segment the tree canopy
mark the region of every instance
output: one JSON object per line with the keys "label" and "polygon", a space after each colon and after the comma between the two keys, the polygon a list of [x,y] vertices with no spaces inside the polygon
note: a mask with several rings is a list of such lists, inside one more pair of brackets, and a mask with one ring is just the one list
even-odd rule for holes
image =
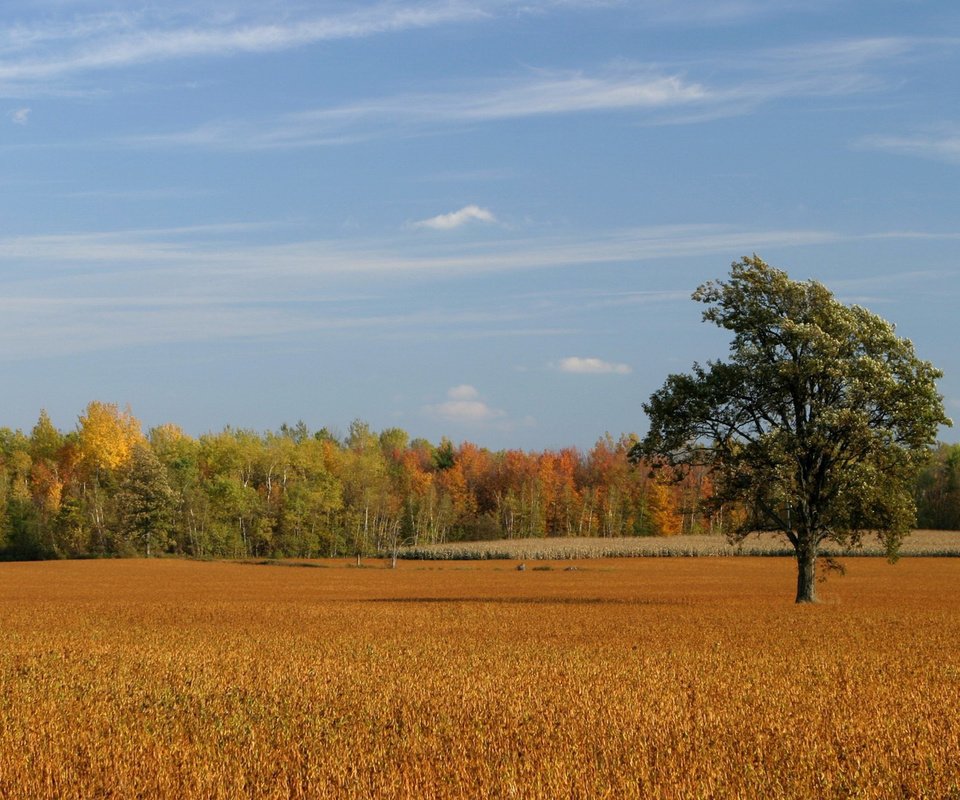
{"label": "tree canopy", "polygon": [[753,531],[783,531],[796,551],[798,566],[797,602],[815,602],[815,570],[821,544],[827,540],[854,546],[868,530],[879,534],[891,559],[915,520],[914,481],[940,426],[949,424],[935,382],[942,374],[929,363],[918,358],[911,341],[897,336],[892,324],[862,307],[840,303],[827,288],[815,281],[798,282],[754,256],[733,264],[728,281],[710,281],[697,289],[692,298],[708,306],[702,318],[733,333],[728,360],[694,364],[691,373],[671,375],[643,407],[649,418],[649,433],[631,450],[631,457],[678,469],[707,465],[713,469],[714,493],[712,501],[718,508],[735,505],[745,513],[732,535],[741,538]]}
{"label": "tree canopy", "polygon": [[155,426],[144,437],[140,421],[114,404],[92,402],[71,431],[59,432],[44,411],[29,434],[0,427],[0,559],[179,554],[207,557],[314,557],[394,553],[400,543],[425,544],[468,539],[538,536],[605,536],[662,535],[713,531],[713,521],[702,513],[700,499],[709,492],[709,476],[696,472],[684,483],[651,482],[646,471],[630,467],[626,455],[636,438],[603,436],[591,450],[492,451],[468,442],[433,444],[394,427],[376,433],[368,423],[356,419],[344,437],[324,429],[312,433],[303,422],[263,433],[230,427],[193,438],[173,423]]}

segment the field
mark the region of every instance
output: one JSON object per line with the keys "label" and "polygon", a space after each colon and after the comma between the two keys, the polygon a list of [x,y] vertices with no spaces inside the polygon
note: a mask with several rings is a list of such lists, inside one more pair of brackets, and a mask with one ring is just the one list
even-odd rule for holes
{"label": "field", "polygon": [[169,560],[58,562],[0,565],[0,796],[6,798],[177,797],[485,798],[960,797],[960,559],[848,559],[846,574],[819,587],[824,603],[809,608],[793,605],[794,567],[789,558],[642,558],[535,563],[521,573],[512,562],[401,562],[397,570],[318,561],[315,568]]}
{"label": "field", "polygon": [[[438,560],[522,559],[527,560],[597,558],[616,558],[642,556],[770,556],[793,555],[793,549],[784,535],[780,534],[750,535],[737,545],[730,544],[723,535],[687,535],[668,537],[622,537],[600,538],[575,537],[525,538],[510,540],[447,543],[400,549],[400,556],[407,559]],[[915,530],[904,541],[900,550],[902,556],[960,556],[960,531]],[[861,548],[844,549],[827,542],[822,548],[825,553],[850,557],[883,555],[883,550],[875,537],[865,536]]]}

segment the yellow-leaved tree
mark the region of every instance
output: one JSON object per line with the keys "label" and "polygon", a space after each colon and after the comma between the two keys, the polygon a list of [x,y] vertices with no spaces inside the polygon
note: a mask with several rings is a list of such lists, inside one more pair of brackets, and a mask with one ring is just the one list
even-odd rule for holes
{"label": "yellow-leaved tree", "polygon": [[129,462],[135,445],[145,441],[139,420],[134,417],[129,407],[121,411],[116,404],[92,401],[78,420],[78,441],[83,478],[81,491],[82,503],[92,527],[92,548],[94,552],[105,552],[111,549],[109,519],[113,510],[109,502],[112,492],[103,490],[104,483],[108,486],[115,483],[118,470]]}
{"label": "yellow-leaved tree", "polygon": [[659,478],[649,483],[647,500],[650,517],[657,535],[666,536],[673,536],[681,533],[682,523],[682,517],[678,514],[676,499],[666,482]]}
{"label": "yellow-leaved tree", "polygon": [[134,445],[144,440],[141,424],[133,415],[129,407],[121,411],[116,404],[93,401],[88,404],[84,414],[79,417],[78,428],[80,450],[84,464],[95,472],[106,470],[116,470],[130,459]]}

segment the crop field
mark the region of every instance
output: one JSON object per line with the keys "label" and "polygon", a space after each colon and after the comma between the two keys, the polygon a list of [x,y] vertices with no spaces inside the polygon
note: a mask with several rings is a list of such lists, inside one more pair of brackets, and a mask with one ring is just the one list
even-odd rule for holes
{"label": "crop field", "polygon": [[0,564],[0,798],[172,797],[177,798],[778,798],[960,798],[960,559],[846,559],[847,573],[820,586],[821,605],[794,606],[795,571],[789,558],[702,558],[540,561],[519,572],[509,561],[443,562],[405,561],[394,571],[377,562],[358,569],[343,561],[314,562],[314,568],[169,559]]}
{"label": "crop field", "polygon": [[[642,556],[769,556],[792,555],[794,551],[784,534],[751,535],[738,544],[732,544],[722,535],[695,535],[643,537],[538,537],[509,540],[446,543],[423,546],[409,546],[400,550],[400,557],[409,559],[440,560],[521,559],[527,560],[597,558],[616,558]],[[960,556],[960,531],[916,530],[904,540],[900,552],[902,556]],[[825,554],[847,556],[883,556],[883,549],[874,536],[867,535],[859,548],[845,549],[829,542],[821,546]]]}

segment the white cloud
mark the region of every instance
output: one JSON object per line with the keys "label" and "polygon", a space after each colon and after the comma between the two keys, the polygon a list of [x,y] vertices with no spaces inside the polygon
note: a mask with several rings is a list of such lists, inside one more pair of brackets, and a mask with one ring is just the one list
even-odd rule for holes
{"label": "white cloud", "polygon": [[[12,48],[26,53],[23,58],[0,61],[0,84],[46,81],[82,72],[193,57],[220,57],[243,53],[273,52],[325,41],[360,38],[447,23],[483,19],[486,15],[482,11],[464,4],[428,3],[413,5],[376,4],[344,13],[318,17],[287,18],[284,22],[249,18],[219,23],[201,19],[194,23],[184,22],[181,16],[173,26],[159,15],[151,19],[132,13],[96,14],[71,20],[71,25],[56,24],[31,30],[19,28]],[[52,56],[44,45],[52,41],[60,45]]]}
{"label": "white cloud", "polygon": [[960,129],[907,136],[887,136],[877,135],[861,139],[859,144],[863,147],[904,155],[922,157],[954,164],[960,164]]}
{"label": "white cloud", "polygon": [[133,146],[171,146],[214,147],[235,150],[343,145],[391,135],[433,131],[437,126],[474,124],[538,116],[596,112],[655,111],[708,104],[711,95],[700,85],[689,83],[679,76],[659,74],[646,67],[635,65],[602,70],[590,75],[581,71],[534,70],[512,79],[467,84],[445,93],[429,92],[370,99],[346,105],[309,110],[274,119],[221,121],[181,131],[123,138],[120,142]]}
{"label": "white cloud", "polygon": [[[684,124],[749,113],[766,104],[793,98],[837,97],[881,90],[897,80],[883,72],[916,52],[932,52],[950,45],[947,40],[900,37],[850,37],[763,50],[755,53],[675,65],[622,63],[586,70],[532,69],[508,79],[467,82],[443,92],[405,93],[262,119],[228,120],[189,129],[127,137],[120,142],[133,146],[205,147],[238,150],[339,146],[387,136],[429,134],[442,126],[462,126],[541,116],[592,113],[631,113],[638,122]],[[689,77],[693,70],[699,70],[710,82]]]}
{"label": "white cloud", "polygon": [[627,70],[623,75],[618,71],[592,76],[581,73],[555,73],[542,71],[532,79],[484,94],[465,98],[458,103],[449,97],[447,109],[466,120],[490,120],[563,113],[663,107],[701,101],[706,98],[707,92],[702,86],[686,82],[680,76],[652,74],[645,68]]}
{"label": "white cloud", "polygon": [[[803,230],[768,231],[704,225],[614,230],[591,235],[509,239],[478,245],[467,252],[457,243],[432,240],[424,247],[418,236],[368,242],[292,240],[252,245],[250,235],[260,224],[223,224],[178,228],[0,238],[0,340],[6,342],[0,360],[113,349],[127,345],[269,337],[294,333],[321,335],[325,331],[349,331],[357,337],[444,341],[451,338],[532,337],[580,335],[567,316],[615,302],[687,302],[691,288],[654,294],[568,296],[561,292],[545,301],[524,294],[505,307],[440,309],[427,305],[399,313],[389,297],[417,276],[436,274],[455,277],[606,263],[628,264],[639,272],[653,264],[661,269],[672,259],[708,254],[729,258],[738,253],[866,240],[960,239],[960,233],[887,232],[854,236]],[[474,386],[461,384],[429,412],[450,419],[490,421],[500,427],[511,420],[487,403]],[[567,370],[597,371],[605,361],[564,360]],[[384,286],[379,295],[370,296],[373,284]],[[883,288],[884,296],[895,294],[895,287]]]}
{"label": "white cloud", "polygon": [[[589,236],[561,236],[497,240],[464,252],[459,244],[430,241],[429,247],[414,249],[409,241],[374,241],[366,246],[338,240],[299,240],[263,245],[251,245],[244,234],[263,226],[237,224],[164,229],[0,237],[0,263],[7,258],[21,263],[46,264],[62,269],[98,265],[102,271],[135,265],[166,278],[181,277],[192,282],[205,277],[248,283],[260,279],[273,283],[282,278],[314,278],[320,275],[377,274],[403,276],[422,273],[477,274],[607,263],[632,263],[708,254],[728,254],[800,246],[818,245],[871,237],[838,235],[834,232],[802,229],[764,230],[716,225],[675,225],[605,231]],[[893,238],[916,239],[926,234],[882,234]]]}
{"label": "white cloud", "polygon": [[471,385],[463,384],[449,389],[448,392],[448,397],[453,400],[473,400],[478,398],[479,394],[477,389]]}
{"label": "white cloud", "polygon": [[506,412],[493,408],[480,398],[476,389],[469,385],[461,385],[451,388],[447,393],[448,400],[438,404],[424,406],[423,411],[431,416],[437,417],[448,422],[474,424],[501,420],[506,417]]}
{"label": "white cloud", "polygon": [[557,366],[563,372],[578,374],[629,374],[632,370],[628,364],[610,362],[592,357],[579,357],[573,356],[562,359]]}
{"label": "white cloud", "polygon": [[31,109],[27,107],[23,107],[15,110],[11,114],[11,120],[18,125],[27,125],[31,113]]}
{"label": "white cloud", "polygon": [[414,227],[438,230],[449,230],[458,228],[472,221],[477,221],[491,223],[496,221],[495,216],[487,209],[474,205],[468,205],[455,212],[440,215],[414,223]]}

